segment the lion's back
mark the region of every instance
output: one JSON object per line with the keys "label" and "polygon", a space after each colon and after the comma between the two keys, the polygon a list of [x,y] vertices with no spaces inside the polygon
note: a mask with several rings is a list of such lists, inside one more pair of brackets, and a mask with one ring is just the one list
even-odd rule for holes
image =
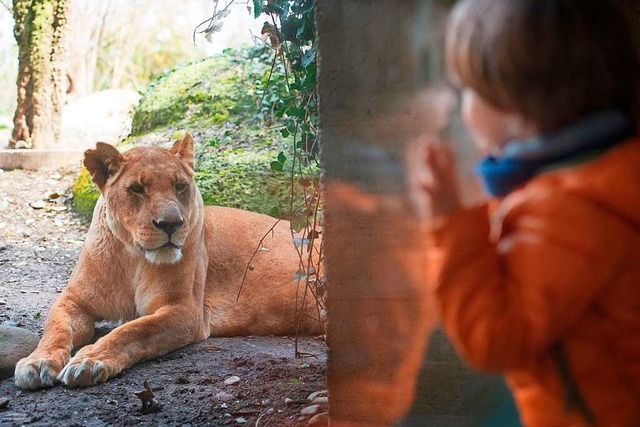
{"label": "lion's back", "polygon": [[[212,307],[212,335],[279,334],[295,333],[294,309],[296,305],[297,291],[303,288],[296,285],[295,274],[300,264],[300,257],[293,242],[289,221],[281,221],[266,215],[227,207],[207,207],[205,211],[205,239],[209,256],[206,299]],[[316,327],[313,332],[321,331]]]}

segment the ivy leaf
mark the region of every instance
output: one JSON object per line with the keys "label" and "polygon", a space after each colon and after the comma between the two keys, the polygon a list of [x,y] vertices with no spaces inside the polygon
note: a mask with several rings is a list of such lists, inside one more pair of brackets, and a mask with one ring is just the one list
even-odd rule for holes
{"label": "ivy leaf", "polygon": [[277,161],[283,164],[286,162],[287,158],[282,151],[278,154]]}
{"label": "ivy leaf", "polygon": [[316,58],[316,46],[314,46],[306,52],[303,57],[301,63],[304,68],[306,68],[311,64],[315,62]]}
{"label": "ivy leaf", "polygon": [[300,232],[303,229],[307,226],[307,219],[306,215],[302,214],[296,214],[291,218],[290,222],[290,226],[292,230],[296,233]]}
{"label": "ivy leaf", "polygon": [[254,18],[258,18],[261,14],[262,13],[261,8],[261,0],[253,0],[254,10]]}
{"label": "ivy leaf", "polygon": [[290,132],[285,128],[283,128],[282,130],[281,128],[281,133],[284,138],[286,138],[290,136]]}
{"label": "ivy leaf", "polygon": [[270,216],[275,217],[279,217],[281,214],[282,213],[280,208],[278,207],[274,207],[270,210],[269,214]]}
{"label": "ivy leaf", "polygon": [[301,38],[305,31],[305,23],[307,23],[303,20],[298,21],[302,23],[301,26],[300,24],[296,32],[296,38],[299,39]]}
{"label": "ivy leaf", "polygon": [[271,170],[281,172],[283,169],[283,164],[277,161],[272,161],[270,164]]}

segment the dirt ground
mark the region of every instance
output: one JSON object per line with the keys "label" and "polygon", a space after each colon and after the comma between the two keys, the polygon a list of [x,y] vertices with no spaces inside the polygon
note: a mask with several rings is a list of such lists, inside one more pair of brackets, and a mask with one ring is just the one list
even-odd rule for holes
{"label": "dirt ground", "polygon": [[[104,384],[83,389],[71,389],[61,386],[42,391],[30,392],[19,390],[10,379],[0,382],[0,426],[110,426],[114,425],[195,426],[247,425],[256,426],[291,426],[306,425],[312,414],[302,415],[301,411],[318,412],[326,411],[326,403],[321,402],[316,409],[308,399],[310,394],[325,389],[326,347],[319,338],[303,338],[298,341],[298,351],[311,355],[296,359],[293,339],[285,337],[243,337],[239,338],[212,338],[157,359],[136,365]],[[87,225],[69,209],[70,188],[78,170],[71,169],[52,173],[15,171],[0,173],[0,324],[22,327],[40,334],[49,306],[65,285],[78,257]],[[143,391],[145,380],[154,392],[160,411],[144,414],[140,413],[141,401],[134,393]],[[8,405],[3,408],[2,399],[8,399]]]}

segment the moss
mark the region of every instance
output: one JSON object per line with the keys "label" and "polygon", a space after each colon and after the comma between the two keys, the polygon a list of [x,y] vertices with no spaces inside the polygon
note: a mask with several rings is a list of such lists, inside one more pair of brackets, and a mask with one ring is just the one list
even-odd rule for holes
{"label": "moss", "polygon": [[179,123],[195,125],[206,123],[220,125],[228,121],[242,119],[243,122],[252,119],[255,114],[255,92],[251,86],[266,72],[263,65],[257,66],[247,59],[245,50],[233,53],[225,54],[176,68],[166,73],[148,87],[134,116],[132,131],[132,136],[140,135],[159,128]]}
{"label": "moss", "polygon": [[[275,156],[271,151],[257,152],[239,150],[215,155],[199,166],[195,178],[203,196],[205,204],[232,207],[268,214],[276,207],[283,211],[287,211],[291,203],[291,178],[289,174],[271,171],[268,166]],[[297,179],[294,179],[296,193],[301,194],[301,189],[297,183]],[[302,198],[297,196],[295,206],[302,204]]]}
{"label": "moss", "polygon": [[[269,56],[257,58],[246,51],[233,52],[174,69],[162,76],[148,87],[133,118],[132,135],[118,145],[121,150],[144,144],[166,144],[183,136],[186,131],[192,132],[196,143],[196,180],[206,204],[234,207],[268,214],[275,206],[286,212],[290,206],[291,178],[288,172],[272,172],[270,165],[282,150],[287,152],[285,141],[278,129],[269,129],[264,126],[260,117],[259,105],[265,78],[271,66]],[[91,184],[89,174],[83,171],[74,189],[77,209],[89,215],[99,194]],[[290,163],[285,163],[284,170],[288,170]],[[301,197],[294,205],[302,204]]]}
{"label": "moss", "polygon": [[95,205],[100,195],[98,188],[93,184],[90,174],[86,168],[83,167],[73,187],[74,203],[75,208],[78,213],[85,218],[91,218]]}

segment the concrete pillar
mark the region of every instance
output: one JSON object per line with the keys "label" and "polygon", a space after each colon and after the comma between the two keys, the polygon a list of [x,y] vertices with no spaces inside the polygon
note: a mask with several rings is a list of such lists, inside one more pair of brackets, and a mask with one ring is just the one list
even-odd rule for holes
{"label": "concrete pillar", "polygon": [[[425,258],[427,242],[406,195],[403,159],[404,145],[426,135],[446,135],[448,130],[457,133],[460,127],[450,123],[448,112],[454,105],[450,92],[443,84],[442,45],[445,8],[436,0],[321,0],[316,2],[319,62],[320,132],[325,179],[325,255],[328,284],[328,381],[332,426],[377,426],[396,425],[410,412],[429,337],[435,327],[436,314],[426,286]],[[445,355],[446,360],[426,361],[426,368],[443,366],[442,375],[422,377],[420,381],[431,386],[420,390],[430,396],[429,405],[416,405],[408,423],[421,423],[425,416],[446,415],[451,394],[463,394],[470,383],[483,385],[487,380],[465,369],[452,353],[439,351],[450,347],[441,333],[432,340],[430,354]],[[474,154],[468,149],[458,151],[467,179]],[[463,411],[460,418],[472,422],[475,415]],[[467,185],[469,198],[473,196],[475,187]],[[438,398],[440,388],[446,389],[442,399]],[[432,383],[432,377],[444,383]],[[425,395],[417,400],[424,403]]]}

